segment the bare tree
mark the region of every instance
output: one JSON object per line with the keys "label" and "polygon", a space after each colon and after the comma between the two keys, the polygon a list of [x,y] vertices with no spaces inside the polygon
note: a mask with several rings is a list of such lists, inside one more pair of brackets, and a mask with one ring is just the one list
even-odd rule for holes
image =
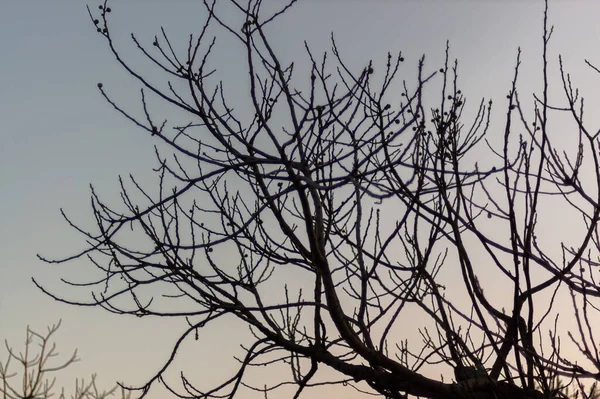
{"label": "bare tree", "polygon": [[[77,349],[66,361],[56,364],[52,364],[52,358],[57,357],[56,344],[51,340],[61,325],[60,321],[47,329],[47,333],[42,335],[27,327],[24,351],[16,353],[6,340],[7,358],[5,362],[0,362],[0,392],[2,399],[47,399],[55,395],[56,378],[49,379],[49,375],[62,371],[79,360],[77,356]],[[96,384],[96,375],[92,375],[90,383],[86,383],[83,379],[75,381],[75,387],[74,392],[71,396],[72,399],[105,399],[113,395],[119,388],[118,384],[108,391],[99,391]],[[121,388],[122,399],[129,399],[132,394]],[[58,399],[66,399],[64,388],[62,388]],[[15,368],[10,363],[16,363],[20,371],[11,371]],[[39,349],[34,349],[37,341]],[[20,384],[15,381],[20,377]]]}
{"label": "bare tree", "polygon": [[[482,100],[469,110],[460,85],[458,67],[447,50],[444,68],[429,71],[424,57],[418,61],[415,79],[403,80],[403,54],[389,54],[383,68],[369,62],[358,69],[345,63],[332,36],[332,52],[317,58],[306,45],[307,71],[281,61],[268,38],[273,21],[289,12],[294,1],[274,13],[259,0],[219,2],[206,0],[207,22],[182,47],[171,41],[164,30],[150,42],[131,36],[139,51],[166,76],[162,83],[133,69],[119,49],[109,27],[110,7],[105,3],[89,15],[119,64],[141,84],[141,117],[119,105],[101,83],[97,87],[110,104],[157,143],[157,187],[145,188],[133,178],[121,180],[121,207],[107,204],[92,188],[92,208],[97,224],[93,231],[66,220],[86,238],[88,247],[64,260],[44,260],[54,264],[87,257],[100,274],[81,288],[93,294],[89,300],[60,297],[38,286],[55,299],[77,305],[98,305],[113,313],[185,319],[190,326],[173,347],[172,355],[141,390],[142,396],[159,381],[180,398],[232,397],[249,389],[262,393],[293,387],[293,398],[313,387],[329,384],[389,398],[534,398],[565,397],[565,384],[585,398],[584,386],[600,376],[600,363],[593,318],[598,310],[600,187],[599,133],[584,123],[584,101],[560,62],[562,102],[551,105],[547,45],[553,31],[544,12],[542,91],[523,103],[518,90],[520,53],[499,112],[500,125],[491,121],[492,101]],[[184,340],[200,337],[204,328],[222,317],[246,325],[252,340],[229,379],[210,386],[211,381],[194,382],[189,372],[178,383],[163,378]],[[211,63],[215,32],[233,36],[244,49],[247,85],[228,97],[227,79],[221,80]],[[247,377],[257,367],[289,369],[288,380],[263,383]],[[572,131],[551,128],[550,114],[570,120]],[[225,3],[238,11],[238,22],[224,18],[219,9]],[[166,104],[177,110],[178,122],[162,120]],[[573,313],[559,315],[555,302],[572,302]],[[499,286],[506,295],[492,295],[485,288]],[[151,110],[155,98],[163,102],[160,111]],[[578,229],[563,228],[566,218]],[[560,320],[572,321],[567,332]],[[561,241],[546,233],[553,228]],[[578,351],[560,350],[569,344]]]}

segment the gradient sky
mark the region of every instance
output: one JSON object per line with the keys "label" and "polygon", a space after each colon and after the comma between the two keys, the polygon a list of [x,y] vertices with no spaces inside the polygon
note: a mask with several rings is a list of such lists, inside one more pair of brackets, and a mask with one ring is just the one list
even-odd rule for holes
{"label": "gradient sky", "polygon": [[[154,373],[170,351],[175,338],[185,327],[184,323],[116,316],[94,308],[77,308],[54,302],[36,289],[31,282],[32,275],[51,288],[64,289],[57,280],[69,271],[85,278],[84,262],[61,268],[47,266],[36,259],[37,252],[52,258],[72,254],[83,246],[82,238],[65,224],[58,210],[62,207],[75,220],[93,228],[90,210],[89,183],[106,199],[118,193],[117,176],[131,174],[144,178],[154,164],[152,141],[111,109],[100,96],[95,85],[101,80],[114,99],[137,110],[139,87],[113,60],[102,37],[97,35],[82,0],[2,1],[0,18],[0,335],[20,349],[27,323],[40,330],[62,318],[63,326],[57,341],[64,356],[77,347],[83,362],[64,372],[60,382],[71,386],[75,376],[86,377],[97,371],[100,386],[109,386],[115,379],[139,384]],[[522,93],[540,88],[541,43],[543,2],[538,0],[486,1],[301,0],[273,29],[275,46],[285,61],[306,62],[302,40],[307,40],[315,54],[330,49],[329,34],[334,31],[342,56],[357,71],[371,59],[383,67],[387,52],[403,51],[407,81],[415,77],[418,58],[425,52],[430,71],[440,68],[447,39],[451,44],[451,56],[459,59],[463,92],[476,103],[481,96],[502,100],[509,89],[518,45],[523,49]],[[550,22],[557,26],[551,47],[553,67],[560,52],[582,89],[597,87],[600,78],[584,68],[584,58],[600,64],[599,1],[550,1]],[[113,35],[125,55],[132,49],[128,34],[133,31],[148,44],[163,25],[173,37],[185,40],[187,34],[196,31],[204,22],[201,1],[190,0],[111,1]],[[221,352],[212,344],[202,349],[194,347],[183,368],[205,378],[214,378]],[[232,55],[231,41],[223,37],[216,56],[226,62]],[[208,331],[205,340],[227,335],[227,324]],[[234,85],[239,76],[233,76],[229,84]],[[88,4],[96,10],[98,1]],[[133,62],[140,60],[131,52]]]}

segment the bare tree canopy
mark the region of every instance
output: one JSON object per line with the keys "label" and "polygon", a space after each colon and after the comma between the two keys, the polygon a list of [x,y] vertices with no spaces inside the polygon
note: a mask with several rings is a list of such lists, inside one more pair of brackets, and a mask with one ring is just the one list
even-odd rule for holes
{"label": "bare tree canopy", "polygon": [[[347,65],[332,36],[332,51],[315,56],[307,44],[305,56],[311,66],[305,71],[281,60],[270,40],[272,22],[293,12],[294,1],[275,11],[258,1],[205,1],[207,19],[185,44],[173,42],[164,30],[151,41],[131,36],[142,55],[163,74],[141,74],[121,53],[109,27],[112,10],[107,3],[88,12],[118,62],[141,86],[141,107],[122,107],[101,83],[97,86],[108,103],[157,143],[156,185],[144,186],[133,177],[121,180],[121,204],[111,205],[92,189],[92,209],[97,225],[91,228],[66,220],[86,238],[87,248],[62,260],[42,260],[58,264],[86,257],[98,274],[84,283],[67,278],[66,282],[92,297],[66,297],[37,286],[55,299],[76,305],[99,306],[113,313],[184,319],[189,328],[173,346],[172,355],[140,391],[144,397],[154,383],[161,383],[181,398],[241,397],[254,390],[262,397],[311,397],[323,385],[338,385],[342,396],[346,390],[388,398],[546,398],[567,396],[566,384],[581,397],[596,395],[589,387],[600,375],[600,358],[594,326],[600,292],[597,224],[600,218],[600,134],[584,121],[584,100],[560,62],[559,100],[549,101],[548,43],[553,33],[544,11],[543,61],[538,78],[543,84],[540,94],[519,94],[520,50],[517,54],[512,82],[507,82],[507,97],[496,101],[493,124],[491,100],[477,100],[467,108],[467,94],[461,90],[459,68],[448,47],[443,68],[430,69],[423,56],[415,69],[405,67],[403,53],[388,54],[386,64]],[[237,367],[225,381],[202,381],[189,369],[176,381],[164,377],[185,341],[202,338],[203,329],[221,319],[244,326],[250,341],[219,343],[244,348]],[[246,86],[231,88],[210,59],[215,45],[214,32],[234,38],[245,60]],[[228,20],[219,10],[224,4],[235,9],[238,19]],[[286,380],[271,381],[269,370],[287,370]],[[557,117],[567,119],[570,130],[551,127]],[[501,286],[504,296],[492,295],[484,288]],[[577,229],[562,228],[565,217],[577,224]],[[557,302],[570,308],[559,315]],[[560,350],[567,343],[578,350]],[[569,333],[559,323],[568,320]]]}
{"label": "bare tree canopy", "polygon": [[[59,362],[52,358],[57,358],[56,343],[51,340],[60,327],[61,321],[47,328],[47,332],[43,335],[27,327],[24,348],[18,352],[5,341],[7,352],[6,361],[0,361],[0,398],[5,399],[47,399],[54,397],[61,399],[66,399],[64,387],[57,396],[56,378],[49,379],[49,376],[68,368],[78,361],[76,349],[67,360]],[[114,396],[119,386],[115,386],[109,390],[98,390],[95,373],[87,384],[84,379],[76,379],[75,388],[70,397],[74,399],[106,399]],[[131,399],[131,391],[127,391],[121,387],[121,399]],[[15,367],[20,370],[14,372]]]}

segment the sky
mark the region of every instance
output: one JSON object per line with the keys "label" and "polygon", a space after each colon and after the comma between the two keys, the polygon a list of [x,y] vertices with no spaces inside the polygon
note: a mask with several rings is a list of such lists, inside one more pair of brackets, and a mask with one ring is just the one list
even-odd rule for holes
{"label": "sky", "polygon": [[[117,65],[87,15],[85,0],[33,0],[3,2],[0,17],[0,306],[0,336],[20,349],[27,324],[40,331],[62,318],[62,327],[56,342],[65,357],[76,347],[82,360],[77,366],[63,372],[60,379],[69,389],[75,377],[87,377],[97,371],[101,387],[120,379],[132,384],[143,383],[162,363],[179,333],[186,327],[184,323],[113,315],[96,308],[80,308],[58,303],[45,296],[30,282],[32,277],[61,293],[64,288],[58,281],[67,274],[85,279],[85,261],[65,267],[48,266],[37,259],[38,253],[51,258],[73,254],[85,243],[60,217],[61,207],[76,221],[93,228],[89,198],[91,182],[103,198],[113,198],[118,194],[117,176],[132,174],[146,179],[155,163],[152,140],[131,125],[102,99],[96,86],[99,81],[118,102],[138,110],[139,86]],[[541,80],[536,72],[541,64],[542,0],[493,0],[415,1],[302,0],[272,27],[274,45],[284,61],[306,62],[303,41],[317,54],[330,49],[330,36],[333,31],[344,60],[358,70],[371,59],[383,66],[388,51],[402,51],[408,66],[407,79],[416,77],[416,63],[423,53],[432,72],[441,66],[447,39],[451,44],[451,57],[459,59],[463,91],[471,98],[503,99],[510,87],[518,46],[523,50],[522,92],[540,89]],[[113,36],[122,52],[137,65],[142,65],[128,37],[131,31],[148,44],[163,25],[175,40],[184,40],[202,26],[204,15],[200,0],[111,1]],[[566,64],[582,88],[593,88],[600,83],[599,77],[585,68],[584,59],[599,63],[600,5],[597,1],[550,1],[550,23],[556,26],[551,46],[551,67],[555,67],[558,54],[563,54]],[[208,344],[181,361],[200,376],[214,378],[222,357],[229,352]],[[232,62],[236,48],[224,33],[216,54],[232,88],[241,78]],[[219,325],[204,336],[209,343],[228,333],[229,325]],[[99,2],[89,2],[94,11]]]}

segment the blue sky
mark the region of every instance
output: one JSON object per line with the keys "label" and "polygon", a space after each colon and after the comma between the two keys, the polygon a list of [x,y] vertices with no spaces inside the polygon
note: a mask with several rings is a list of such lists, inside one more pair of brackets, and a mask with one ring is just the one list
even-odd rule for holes
{"label": "blue sky", "polygon": [[[7,338],[19,348],[27,323],[40,330],[62,318],[63,326],[58,341],[65,355],[76,346],[83,361],[76,367],[65,372],[61,381],[68,385],[76,377],[98,372],[101,386],[118,379],[139,384],[161,365],[184,324],[111,315],[97,309],[71,307],[51,301],[31,284],[32,275],[52,288],[64,290],[57,280],[68,273],[86,278],[84,261],[62,268],[47,266],[36,259],[37,252],[52,257],[71,254],[84,245],[79,235],[72,231],[60,217],[60,207],[80,223],[92,226],[88,186],[91,182],[104,198],[116,197],[118,175],[132,174],[146,179],[154,163],[152,141],[111,109],[99,95],[96,85],[99,80],[118,102],[139,111],[139,86],[117,65],[87,16],[84,0],[34,0],[4,2],[0,16],[0,186],[0,338]],[[476,102],[481,96],[502,100],[509,88],[518,45],[523,49],[522,91],[539,89],[541,81],[537,71],[541,63],[542,1],[442,0],[404,1],[302,0],[273,27],[275,47],[285,61],[307,62],[302,40],[307,40],[315,54],[330,48],[329,35],[333,31],[345,61],[358,71],[371,59],[383,66],[388,51],[403,51],[407,81],[415,77],[418,58],[425,52],[430,71],[440,68],[447,39],[451,44],[451,56],[459,59],[463,91]],[[190,0],[111,1],[113,36],[125,55],[142,68],[129,40],[129,33],[134,31],[143,42],[150,43],[162,24],[173,37],[184,41],[188,33],[197,32],[203,21],[201,2]],[[597,1],[550,1],[550,22],[556,26],[551,61],[555,66],[558,53],[563,54],[580,87],[595,88],[600,79],[584,67],[584,58],[600,63],[598,18],[600,5]],[[213,347],[193,348],[198,357],[181,360],[201,375],[213,377],[214,366],[197,362],[196,358],[217,359],[222,353]],[[222,61],[225,75],[231,67],[231,79],[224,82],[235,87],[235,46],[223,36],[215,56]],[[205,340],[224,335],[227,325],[208,331]],[[98,2],[88,3],[95,10]]]}

